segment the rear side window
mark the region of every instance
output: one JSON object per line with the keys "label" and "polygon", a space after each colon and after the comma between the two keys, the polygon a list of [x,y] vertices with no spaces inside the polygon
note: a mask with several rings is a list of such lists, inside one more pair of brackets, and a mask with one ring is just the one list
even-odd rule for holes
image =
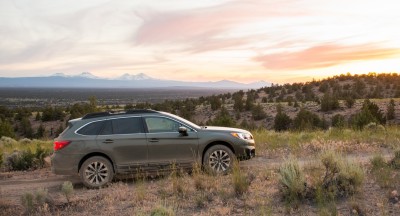
{"label": "rear side window", "polygon": [[127,118],[113,119],[112,122],[113,130],[113,134],[125,134],[140,133],[144,133],[144,129],[143,124],[141,117],[135,117],[131,118]]}
{"label": "rear side window", "polygon": [[106,120],[103,128],[101,132],[100,131],[100,135],[109,135],[113,134],[113,132],[112,121],[110,120]]}
{"label": "rear side window", "polygon": [[104,123],[104,121],[97,121],[99,122],[94,122],[90,123],[77,131],[78,134],[87,135],[98,135],[100,131],[103,127]]}

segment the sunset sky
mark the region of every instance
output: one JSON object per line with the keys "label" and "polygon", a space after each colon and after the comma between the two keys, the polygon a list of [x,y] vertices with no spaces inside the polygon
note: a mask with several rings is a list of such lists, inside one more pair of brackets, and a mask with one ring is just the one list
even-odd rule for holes
{"label": "sunset sky", "polygon": [[215,81],[225,79],[246,83],[261,80],[278,83],[306,81],[348,72],[352,73],[385,72],[400,72],[400,3],[396,0],[281,0],[239,0],[235,1],[213,0],[136,0],[103,1],[85,0],[0,0],[0,77],[45,76],[57,73],[73,75],[87,71],[97,76],[112,78],[126,73],[133,74],[144,73],[155,78],[194,81]]}

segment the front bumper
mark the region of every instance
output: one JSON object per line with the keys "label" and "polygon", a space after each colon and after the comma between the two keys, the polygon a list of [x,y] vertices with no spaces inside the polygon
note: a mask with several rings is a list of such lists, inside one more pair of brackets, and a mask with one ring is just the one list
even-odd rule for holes
{"label": "front bumper", "polygon": [[242,147],[237,153],[237,156],[239,160],[248,160],[254,157],[255,157],[255,146],[244,146],[246,147]]}

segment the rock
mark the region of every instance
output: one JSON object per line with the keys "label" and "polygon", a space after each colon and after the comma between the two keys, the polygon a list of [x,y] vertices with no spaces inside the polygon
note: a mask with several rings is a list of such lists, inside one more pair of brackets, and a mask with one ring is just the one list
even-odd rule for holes
{"label": "rock", "polygon": [[392,192],[391,190],[390,197],[391,198],[393,199],[399,196],[398,192],[396,191],[398,190],[393,190]]}

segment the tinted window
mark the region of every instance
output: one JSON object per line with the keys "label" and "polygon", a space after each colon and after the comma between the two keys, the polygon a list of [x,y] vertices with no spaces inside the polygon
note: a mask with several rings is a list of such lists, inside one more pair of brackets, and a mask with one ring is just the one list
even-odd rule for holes
{"label": "tinted window", "polygon": [[104,124],[104,121],[98,121],[100,122],[96,122],[90,123],[79,130],[77,132],[78,134],[87,135],[98,135]]}
{"label": "tinted window", "polygon": [[105,120],[104,126],[100,134],[101,135],[109,135],[113,134],[112,122],[111,120],[107,120],[106,122]]}
{"label": "tinted window", "polygon": [[164,132],[178,132],[179,126],[181,126],[181,124],[177,122],[170,119],[157,117],[147,117],[145,120],[149,133]]}
{"label": "tinted window", "polygon": [[116,134],[123,134],[140,133],[144,133],[144,130],[142,120],[140,117],[135,117],[133,118],[127,118],[113,119],[112,121],[113,129],[113,133]]}

